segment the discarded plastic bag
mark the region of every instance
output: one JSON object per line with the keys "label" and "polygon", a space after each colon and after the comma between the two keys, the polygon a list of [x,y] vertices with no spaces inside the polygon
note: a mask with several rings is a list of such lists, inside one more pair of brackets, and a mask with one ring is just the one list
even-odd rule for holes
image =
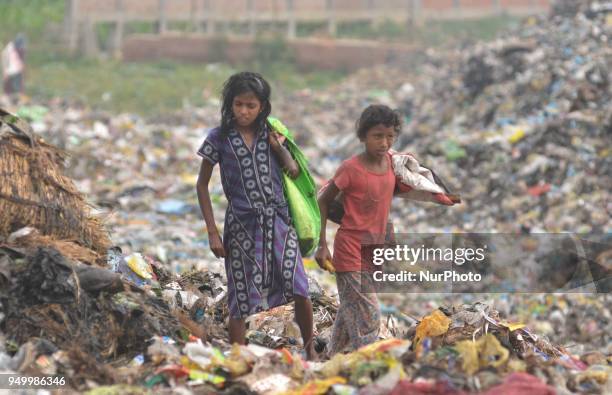
{"label": "discarded plastic bag", "polygon": [[465,372],[471,375],[483,368],[488,367],[498,368],[508,360],[509,352],[506,348],[504,348],[494,335],[489,333],[475,341],[467,340],[457,342],[455,348],[461,356],[462,360],[462,367]]}
{"label": "discarded plastic bag", "polygon": [[299,189],[294,180],[287,175],[283,173],[283,180],[284,188],[293,224],[297,233],[300,247],[300,252],[304,255],[310,255],[314,250],[318,244],[320,233],[320,215],[317,206],[315,209]]}
{"label": "discarded plastic bag", "polygon": [[336,376],[327,379],[311,381],[296,389],[291,391],[285,392],[284,395],[319,395],[326,394],[329,389],[334,385],[339,384],[346,384],[346,379],[340,376]]}
{"label": "discarded plastic bag", "polygon": [[151,266],[144,258],[140,253],[134,253],[126,257],[126,260],[129,267],[131,269],[138,275],[144,279],[149,280],[154,278],[154,274],[153,270]]}
{"label": "discarded plastic bag", "polygon": [[448,330],[452,320],[439,310],[435,310],[433,313],[423,318],[423,319],[417,326],[414,341],[415,348],[418,352],[421,342],[427,337],[436,337],[445,334]]}
{"label": "discarded plastic bag", "polygon": [[216,360],[223,360],[224,358],[219,350],[211,346],[207,346],[199,342],[190,342],[192,343],[187,343],[183,349],[184,354],[193,362],[200,366],[203,369],[207,369],[211,363],[212,363]]}

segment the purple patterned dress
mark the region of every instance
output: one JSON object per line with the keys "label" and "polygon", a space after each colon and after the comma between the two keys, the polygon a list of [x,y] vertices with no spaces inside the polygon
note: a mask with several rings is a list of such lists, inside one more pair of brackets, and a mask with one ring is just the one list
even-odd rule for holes
{"label": "purple patterned dress", "polygon": [[233,130],[226,135],[222,134],[219,127],[211,130],[197,153],[213,165],[219,163],[223,189],[228,202],[225,218],[223,242],[226,253],[225,266],[228,282],[228,301],[231,318],[241,318],[291,302],[294,294],[308,297],[308,283],[302,261],[296,232],[292,226],[283,190],[281,168],[271,150],[268,140],[268,130],[264,130],[256,137],[252,148],[248,147],[239,133]]}

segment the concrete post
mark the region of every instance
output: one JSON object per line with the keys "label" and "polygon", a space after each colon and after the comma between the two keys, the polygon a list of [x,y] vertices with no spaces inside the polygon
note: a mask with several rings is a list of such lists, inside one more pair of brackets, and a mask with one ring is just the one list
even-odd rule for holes
{"label": "concrete post", "polygon": [[115,0],[115,10],[118,18],[115,23],[112,42],[111,51],[114,58],[120,58],[123,39],[124,31],[124,14],[123,16],[124,8],[124,0]]}
{"label": "concrete post", "polygon": [[65,6],[64,19],[64,30],[65,38],[68,48],[70,52],[74,52],[78,49],[79,39],[79,23],[78,18],[79,0],[66,0]]}
{"label": "concrete post", "polygon": [[294,9],[294,1],[292,0],[286,0],[287,11],[288,15],[288,34],[287,32],[288,39],[292,39],[296,38],[296,29],[297,31]]}
{"label": "concrete post", "polygon": [[97,56],[99,52],[98,41],[97,36],[95,30],[95,24],[88,17],[83,23],[83,46],[82,53],[87,57],[93,57]]}
{"label": "concrete post", "polygon": [[377,17],[377,16],[375,12],[375,1],[373,0],[365,0],[366,9],[367,9],[369,16],[369,22],[371,27],[374,27]]}
{"label": "concrete post", "polygon": [[162,34],[166,33],[167,29],[166,8],[166,1],[168,0],[158,0],[158,8],[159,16],[157,28],[157,32],[158,34]]}
{"label": "concrete post", "polygon": [[336,36],[337,32],[337,24],[335,15],[335,11],[334,0],[326,0],[326,9],[328,17],[328,32],[331,37]]}
{"label": "concrete post", "polygon": [[204,6],[206,17],[206,34],[210,35],[214,35],[216,33],[216,29],[213,12],[211,1],[212,0],[203,0],[205,1]]}
{"label": "concrete post", "polygon": [[423,20],[422,5],[421,0],[412,0],[412,16],[413,22],[415,26],[422,26],[423,24]]}
{"label": "concrete post", "polygon": [[254,0],[246,0],[247,2],[247,9],[249,21],[248,22],[248,34],[251,38],[256,36],[256,28],[255,13]]}
{"label": "concrete post", "polygon": [[189,17],[190,21],[190,25],[189,28],[190,32],[196,31],[200,31],[198,20],[198,0],[191,0],[190,5],[190,13]]}

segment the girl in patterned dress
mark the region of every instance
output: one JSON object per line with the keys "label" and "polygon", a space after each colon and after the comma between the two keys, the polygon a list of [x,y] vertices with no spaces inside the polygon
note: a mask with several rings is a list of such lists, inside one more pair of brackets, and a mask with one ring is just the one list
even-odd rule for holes
{"label": "girl in patterned dress", "polygon": [[377,340],[380,326],[380,309],[372,277],[361,273],[368,270],[367,264],[362,266],[361,249],[363,244],[384,244],[389,213],[395,187],[395,177],[390,157],[389,151],[401,129],[400,115],[385,105],[371,105],[363,111],[357,123],[357,136],[363,144],[364,151],[343,162],[330,182],[318,199],[322,223],[319,247],[314,258],[321,267],[332,257],[328,248],[325,237],[328,208],[340,191],[344,194],[344,214],[334,241],[333,265],[335,269],[340,305],[335,319],[328,351],[330,355],[340,352],[353,350]]}
{"label": "girl in patterned dress", "polygon": [[[297,234],[291,223],[288,207],[283,193],[282,174],[283,169],[294,179],[299,173],[299,168],[284,144],[284,137],[272,131],[267,121],[271,111],[270,95],[271,91],[269,84],[258,73],[242,72],[230,77],[225,83],[222,95],[221,125],[211,130],[198,151],[199,155],[203,158],[197,184],[198,199],[207,228],[211,249],[217,258],[224,257],[228,284],[229,324],[229,338],[231,343],[245,344],[245,318],[250,315],[295,301],[295,319],[301,331],[307,358],[313,358],[314,350],[312,341],[313,315],[308,290],[308,283],[299,249]],[[223,238],[218,233],[213,214],[208,185],[213,167],[219,163],[222,186],[228,202],[225,218]]]}

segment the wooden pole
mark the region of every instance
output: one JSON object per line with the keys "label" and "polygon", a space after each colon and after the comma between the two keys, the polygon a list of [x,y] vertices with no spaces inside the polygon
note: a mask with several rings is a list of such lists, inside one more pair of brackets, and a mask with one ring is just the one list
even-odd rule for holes
{"label": "wooden pole", "polygon": [[288,15],[288,31],[287,33],[288,39],[292,39],[296,38],[296,23],[294,7],[294,0],[286,0],[287,11]]}
{"label": "wooden pole", "polygon": [[78,49],[79,33],[79,22],[78,18],[79,0],[66,0],[65,6],[64,29],[67,44],[70,52],[74,52]]}
{"label": "wooden pole", "polygon": [[115,10],[117,15],[117,19],[114,27],[112,47],[111,49],[112,53],[115,58],[119,58],[121,54],[121,50],[122,46],[124,31],[124,0],[115,0]]}
{"label": "wooden pole", "polygon": [[86,57],[94,57],[98,55],[99,51],[98,44],[98,40],[95,29],[95,25],[91,19],[87,18],[83,24],[83,33],[84,37],[83,42],[83,52]]}
{"label": "wooden pole", "polygon": [[159,14],[158,21],[157,32],[158,34],[162,34],[166,33],[167,29],[166,8],[166,0],[159,0],[158,5]]}
{"label": "wooden pole", "polygon": [[248,24],[248,35],[252,37],[256,36],[256,28],[255,13],[254,0],[246,0],[247,2],[247,9],[249,21]]}
{"label": "wooden pole", "polygon": [[377,17],[375,11],[375,1],[373,0],[366,0],[366,7],[368,11],[369,17],[370,15],[369,22],[371,27],[374,27]]}
{"label": "wooden pole", "polygon": [[206,24],[206,34],[210,35],[214,35],[216,32],[215,23],[211,1],[212,0],[204,0],[205,2]]}
{"label": "wooden pole", "polygon": [[334,0],[326,0],[326,7],[328,18],[328,32],[331,37],[336,36],[337,32],[337,26],[335,14],[335,4]]}

